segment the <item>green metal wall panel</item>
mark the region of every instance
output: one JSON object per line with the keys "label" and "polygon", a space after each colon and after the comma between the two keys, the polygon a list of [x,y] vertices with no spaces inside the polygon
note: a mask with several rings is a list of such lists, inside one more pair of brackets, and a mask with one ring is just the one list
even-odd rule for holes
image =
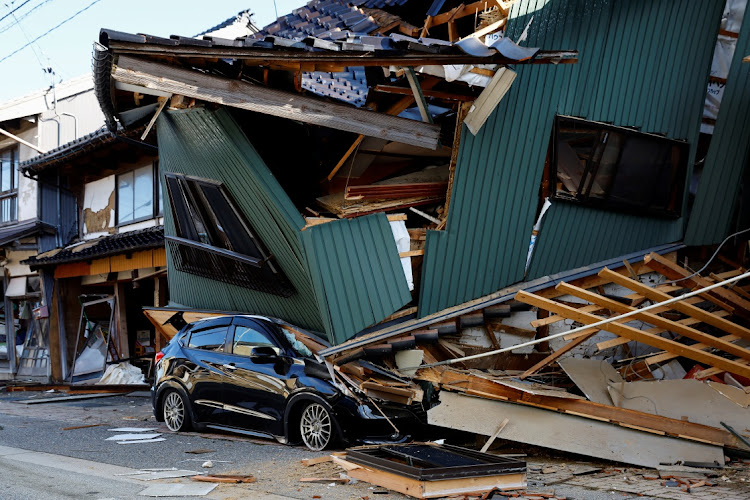
{"label": "green metal wall panel", "polygon": [[325,328],[333,333],[333,343],[342,342],[368,326],[380,321],[410,301],[411,297],[398,255],[398,250],[386,216],[382,213],[354,219],[343,219],[312,227],[301,233],[316,289],[321,290],[318,298],[322,317],[329,321]]}
{"label": "green metal wall panel", "polygon": [[[276,316],[310,329],[322,331],[324,327],[314,290],[308,273],[306,260],[298,232],[305,222],[288,197],[230,115],[224,110],[211,111],[197,108],[189,110],[163,113],[157,121],[161,170],[221,181],[231,193],[259,236],[296,289],[296,293],[286,298],[220,282],[175,270],[168,253],[168,273],[171,300],[176,303],[195,308],[239,311]],[[165,198],[165,234],[175,235],[174,223],[165,189],[162,185]]]}
{"label": "green metal wall panel", "polygon": [[750,161],[750,77],[750,63],[743,63],[742,58],[750,54],[750,12],[743,23],[722,99],[721,106],[708,152],[685,236],[685,243],[692,245],[713,244],[721,242],[731,231],[730,227],[737,202],[742,176]]}
{"label": "green metal wall panel", "polygon": [[[550,49],[579,49],[579,64],[554,66],[519,66],[513,86],[476,136],[463,129],[446,231],[427,233],[419,309],[421,317],[494,291],[522,280],[544,163],[556,113],[627,126],[690,141],[692,163],[712,54],[723,6],[723,0],[647,1],[555,0],[523,0],[512,6],[507,35],[516,40],[533,16],[526,45]],[[531,276],[541,276],[620,255],[632,249],[635,232],[638,246],[648,247],[681,239],[683,220],[668,221],[613,213],[555,203],[550,209],[532,261]]]}

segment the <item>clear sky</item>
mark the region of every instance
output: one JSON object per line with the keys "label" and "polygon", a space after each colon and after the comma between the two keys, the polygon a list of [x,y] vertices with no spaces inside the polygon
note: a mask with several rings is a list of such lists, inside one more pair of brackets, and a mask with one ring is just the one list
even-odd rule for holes
{"label": "clear sky", "polygon": [[[243,10],[250,9],[254,14],[254,22],[259,28],[275,21],[274,0],[9,0],[0,0],[0,103],[50,86],[51,78],[41,68],[52,67],[60,79],[66,80],[90,72],[92,43],[97,40],[100,28],[108,28],[131,33],[142,33],[165,37],[173,34],[192,36],[219,24]],[[306,0],[276,0],[276,7],[280,16],[306,3]],[[85,10],[27,47],[22,47],[82,10]]]}

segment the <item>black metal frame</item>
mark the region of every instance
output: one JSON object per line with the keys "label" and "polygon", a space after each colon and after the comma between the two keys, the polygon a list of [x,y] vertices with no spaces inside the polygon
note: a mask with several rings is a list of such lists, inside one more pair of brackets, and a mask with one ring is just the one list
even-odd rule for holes
{"label": "black metal frame", "polygon": [[[689,156],[689,143],[627,128],[571,116],[556,115],[553,124],[552,145],[550,163],[550,195],[552,199],[574,203],[595,208],[635,215],[669,218],[679,218],[682,214],[685,185],[687,175]],[[634,205],[615,204],[605,199],[590,198],[590,190],[599,168],[601,159],[606,143],[599,142],[602,148],[595,147],[587,163],[579,184],[578,190],[575,196],[558,193],[557,188],[558,173],[557,169],[558,159],[558,150],[557,146],[560,124],[562,120],[570,122],[576,122],[600,128],[602,133],[613,132],[627,136],[646,137],[679,147],[681,155],[680,163],[671,181],[670,189],[671,195],[674,199],[674,210],[660,210]]]}
{"label": "black metal frame", "polygon": [[[374,447],[351,448],[347,450],[347,460],[360,465],[374,468],[421,481],[430,481],[522,473],[526,473],[526,462],[514,457],[507,457],[483,453],[452,445],[439,445],[431,443],[413,443],[405,445],[389,445]],[[409,447],[415,451],[434,449],[436,455],[432,461],[408,453]],[[464,463],[460,465],[441,464],[439,458],[448,458],[448,454]]]}

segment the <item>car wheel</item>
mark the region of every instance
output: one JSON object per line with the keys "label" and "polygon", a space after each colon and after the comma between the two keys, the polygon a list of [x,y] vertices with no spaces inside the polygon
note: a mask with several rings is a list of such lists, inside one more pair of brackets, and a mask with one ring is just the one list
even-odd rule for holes
{"label": "car wheel", "polygon": [[300,431],[303,442],[310,450],[317,451],[323,450],[329,446],[335,441],[336,435],[334,420],[327,408],[318,403],[312,403],[304,408],[300,418]]}
{"label": "car wheel", "polygon": [[173,389],[169,389],[164,396],[162,405],[164,421],[169,429],[174,432],[190,430],[191,425],[190,414],[188,410],[188,405],[186,400],[181,393]]}

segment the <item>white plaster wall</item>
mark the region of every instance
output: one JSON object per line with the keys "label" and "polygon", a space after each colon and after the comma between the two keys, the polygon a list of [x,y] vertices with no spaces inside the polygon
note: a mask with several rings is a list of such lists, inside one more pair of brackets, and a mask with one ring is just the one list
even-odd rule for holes
{"label": "white plaster wall", "polygon": [[107,226],[108,230],[102,231],[87,227],[85,214],[87,209],[93,212],[98,212],[107,209],[110,199],[115,190],[115,175],[111,175],[86,184],[84,190],[83,210],[84,214],[82,218],[82,233],[84,239],[90,239],[99,237],[110,234],[110,228],[114,228],[115,224],[115,207],[113,203],[109,211]]}
{"label": "white plaster wall", "polygon": [[[53,149],[99,129],[104,125],[104,118],[92,89],[88,91],[57,101],[56,114],[52,101],[48,101],[48,110],[40,114],[39,130],[40,142],[42,149],[47,150]],[[68,113],[74,115],[76,119],[70,116],[62,113]],[[58,135],[58,123],[59,125],[59,138]]]}
{"label": "white plaster wall", "polygon": [[158,217],[156,218],[138,222],[136,223],[120,226],[118,229],[118,233],[128,232],[147,228],[152,227],[163,224],[163,217]]}
{"label": "white plaster wall", "polygon": [[20,264],[20,262],[37,254],[37,252],[32,250],[18,251],[9,250],[6,254],[6,259],[7,261],[4,266],[8,271],[11,277],[33,274],[28,266]]}

